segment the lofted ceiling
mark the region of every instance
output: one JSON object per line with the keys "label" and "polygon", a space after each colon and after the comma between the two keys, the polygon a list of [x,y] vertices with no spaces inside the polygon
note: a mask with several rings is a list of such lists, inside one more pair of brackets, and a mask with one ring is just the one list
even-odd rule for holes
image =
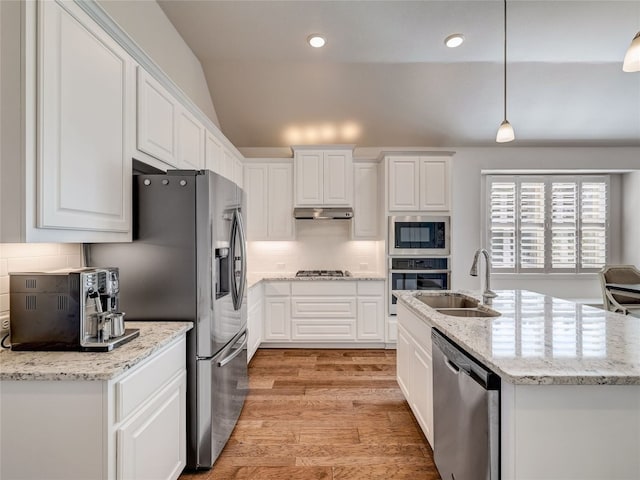
{"label": "lofted ceiling", "polygon": [[[201,62],[223,133],[238,147],[281,147],[294,144],[353,143],[360,147],[443,146],[494,146],[496,130],[503,118],[503,2],[498,0],[388,1],[267,1],[157,0],[163,10]],[[640,28],[640,0],[567,0],[509,0],[508,5],[508,117],[516,132],[516,145],[537,146],[640,146],[640,73],[623,73],[621,66],[625,51]],[[443,38],[456,31],[465,34],[465,43],[455,50],[444,47]],[[325,35],[328,43],[321,50],[308,47],[306,37],[315,32]]]}

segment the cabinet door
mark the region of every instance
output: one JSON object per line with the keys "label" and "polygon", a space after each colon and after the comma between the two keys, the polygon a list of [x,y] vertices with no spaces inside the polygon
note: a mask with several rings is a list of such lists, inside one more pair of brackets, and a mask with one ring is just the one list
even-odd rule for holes
{"label": "cabinet door", "polygon": [[421,157],[420,162],[420,210],[445,211],[450,209],[450,205],[449,200],[450,196],[449,179],[449,158],[441,158]]}
{"label": "cabinet door", "polygon": [[177,166],[177,112],[179,107],[175,99],[159,83],[140,67],[138,67],[138,105],[137,118],[138,122],[137,143],[138,149],[173,166]]}
{"label": "cabinet door", "polygon": [[384,341],[383,297],[358,297],[357,322],[357,339],[364,341]]}
{"label": "cabinet door", "polygon": [[274,341],[290,341],[291,335],[290,298],[278,297],[267,297],[265,300],[265,308],[264,339]]}
{"label": "cabinet door", "polygon": [[223,148],[223,157],[222,168],[220,174],[226,178],[233,181],[234,165],[233,167],[234,159],[233,155],[227,148]]}
{"label": "cabinet door", "polygon": [[263,324],[263,303],[262,284],[253,287],[249,290],[248,295],[247,333],[248,337],[247,354],[247,362],[249,362],[259,347],[262,339],[263,334],[262,330]]}
{"label": "cabinet door", "polygon": [[205,137],[205,168],[210,170],[216,173],[221,174],[223,168],[224,154],[224,149],[221,141],[211,132],[207,131]]}
{"label": "cabinet door", "polygon": [[411,211],[419,209],[419,163],[418,158],[414,157],[389,157],[389,211]]}
{"label": "cabinet door", "polygon": [[378,237],[379,202],[378,193],[378,163],[354,164],[354,217],[352,221],[353,225],[353,237],[357,239],[374,239]]}
{"label": "cabinet door", "polygon": [[178,166],[182,169],[203,169],[205,165],[204,153],[205,139],[205,130],[203,125],[189,112],[185,109],[181,109],[178,116]]}
{"label": "cabinet door", "polygon": [[411,369],[411,363],[413,355],[413,346],[408,332],[400,325],[398,325],[397,334],[396,359],[397,357],[397,381],[407,401],[410,402]]}
{"label": "cabinet door", "polygon": [[133,62],[126,52],[75,4],[52,2],[40,2],[38,57],[40,70],[38,77],[38,111],[40,115],[38,129],[38,176],[37,227],[109,232],[131,232],[131,159],[133,151],[134,116],[130,110],[134,105],[135,75]]}
{"label": "cabinet door", "polygon": [[323,168],[324,157],[322,151],[301,151],[295,153],[295,169],[296,181],[295,185],[296,197],[296,205],[306,205],[317,206],[323,203]]}
{"label": "cabinet door", "polygon": [[243,187],[243,166],[241,161],[236,158],[235,160],[234,158],[233,169],[233,179],[234,183],[241,188]]}
{"label": "cabinet door", "polygon": [[142,479],[173,480],[178,478],[186,463],[186,373],[184,371],[175,379],[152,401],[118,428],[116,437],[117,447],[117,478],[128,479]]}
{"label": "cabinet door", "polygon": [[264,240],[268,238],[268,234],[269,218],[270,214],[267,197],[268,179],[269,170],[267,165],[247,165],[245,168],[245,180],[247,196],[247,235],[249,240]]}
{"label": "cabinet door", "polygon": [[345,205],[347,206],[352,204],[352,193],[353,189],[352,180],[352,157],[351,152],[334,152],[329,151],[324,152],[323,169],[323,196],[322,203],[326,205]]}
{"label": "cabinet door", "polygon": [[433,447],[433,388],[432,384],[433,378],[431,354],[419,344],[413,342],[413,357],[411,361],[410,397],[413,411],[427,438]]}
{"label": "cabinet door", "polygon": [[269,165],[268,178],[268,212],[268,238],[272,240],[290,240],[294,239],[293,199],[293,167],[291,163],[285,164],[277,164]]}

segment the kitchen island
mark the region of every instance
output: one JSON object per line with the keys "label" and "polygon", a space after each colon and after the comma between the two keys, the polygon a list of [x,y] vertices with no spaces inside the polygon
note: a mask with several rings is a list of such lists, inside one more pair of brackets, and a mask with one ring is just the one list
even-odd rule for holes
{"label": "kitchen island", "polygon": [[133,478],[176,479],[186,463],[186,332],[192,328],[191,322],[126,322],[127,328],[140,328],[139,337],[109,352],[17,352],[6,350],[0,351],[0,479],[100,479]]}
{"label": "kitchen island", "polygon": [[[398,380],[429,440],[433,443],[433,412],[429,397],[433,393],[431,387],[412,384],[410,370],[417,370],[402,352],[411,344],[419,365],[430,383],[431,328],[435,328],[469,354],[501,377],[501,476],[502,480],[627,479],[640,479],[640,323],[637,318],[620,315],[528,291],[501,290],[489,308],[500,314],[494,317],[456,317],[442,314],[419,299],[427,292],[398,292],[399,305]],[[454,292],[435,292],[431,295],[454,295]],[[471,298],[480,298],[469,292],[461,292]]]}

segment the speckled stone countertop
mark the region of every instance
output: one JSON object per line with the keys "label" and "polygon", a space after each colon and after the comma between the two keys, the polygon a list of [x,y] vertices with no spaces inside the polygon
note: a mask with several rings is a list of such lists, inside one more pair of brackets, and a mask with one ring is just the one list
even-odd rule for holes
{"label": "speckled stone countertop", "polygon": [[[525,290],[501,290],[490,308],[501,313],[499,317],[456,317],[443,315],[419,300],[415,296],[429,295],[426,291],[393,292],[402,304],[431,326],[435,327],[470,354],[498,374],[505,381],[516,384],[597,385],[640,385],[640,319],[610,312]],[[457,292],[474,298],[481,298],[471,292]],[[438,292],[431,295],[449,295],[456,292]]]}
{"label": "speckled stone countertop", "polygon": [[141,362],[192,328],[193,324],[189,322],[126,322],[126,328],[140,328],[140,335],[126,344],[120,346],[109,352],[29,352],[5,350],[0,351],[0,380],[62,380],[101,381],[113,379]]}
{"label": "speckled stone countertop", "polygon": [[296,277],[294,273],[273,274],[269,273],[263,274],[248,274],[248,288],[250,288],[257,284],[262,280],[267,281],[382,281],[386,279],[386,277],[380,274],[371,273],[357,274],[352,274],[351,276],[339,277]]}

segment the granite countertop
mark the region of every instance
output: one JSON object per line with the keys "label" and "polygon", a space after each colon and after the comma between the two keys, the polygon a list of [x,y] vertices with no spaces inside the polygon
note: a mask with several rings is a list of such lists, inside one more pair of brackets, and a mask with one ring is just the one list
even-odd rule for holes
{"label": "granite countertop", "polygon": [[126,327],[141,329],[138,337],[125,344],[115,348],[109,352],[51,352],[41,351],[33,352],[4,350],[0,351],[0,380],[78,380],[87,381],[96,380],[101,381],[113,379],[143,361],[193,327],[192,322],[143,322],[126,322]]}
{"label": "granite countertop", "polygon": [[385,275],[373,273],[355,273],[350,276],[338,277],[296,277],[295,271],[281,274],[275,273],[249,274],[247,278],[248,280],[248,288],[250,288],[257,284],[262,280],[267,281],[382,281],[386,279]]}
{"label": "granite countertop", "polygon": [[[455,317],[443,315],[414,297],[431,294],[424,291],[394,292],[400,302],[429,325],[439,330],[471,355],[494,371],[505,381],[516,384],[597,385],[640,385],[640,322],[638,318],[613,313],[526,290],[500,290],[490,308],[501,313],[499,317]],[[459,293],[479,299],[479,295],[468,292],[439,292],[431,295]]]}

